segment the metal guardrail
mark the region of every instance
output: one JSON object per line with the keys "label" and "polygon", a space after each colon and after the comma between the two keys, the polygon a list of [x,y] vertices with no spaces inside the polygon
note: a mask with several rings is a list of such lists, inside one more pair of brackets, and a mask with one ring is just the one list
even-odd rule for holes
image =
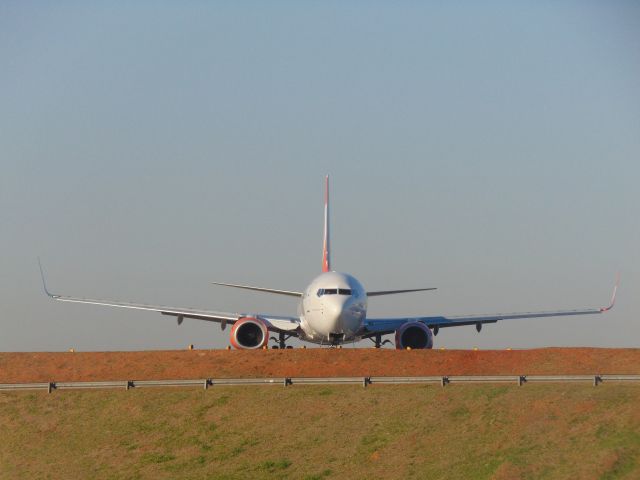
{"label": "metal guardrail", "polygon": [[299,385],[315,385],[358,384],[366,387],[370,385],[438,384],[444,387],[450,384],[483,383],[511,383],[521,386],[527,383],[539,383],[554,382],[571,383],[578,382],[591,383],[594,387],[605,382],[640,382],[640,375],[613,375],[520,375],[467,376],[377,377],[309,377],[245,378],[228,378],[181,380],[138,380],[83,382],[51,382],[0,384],[0,391],[39,390],[46,390],[50,393],[54,390],[119,388],[128,390],[134,388],[169,387],[200,387],[206,389],[217,386],[278,385],[284,386]]}

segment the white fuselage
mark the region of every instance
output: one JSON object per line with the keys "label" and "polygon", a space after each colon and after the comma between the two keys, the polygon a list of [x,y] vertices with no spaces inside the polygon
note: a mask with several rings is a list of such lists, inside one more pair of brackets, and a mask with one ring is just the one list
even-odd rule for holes
{"label": "white fuselage", "polygon": [[299,337],[305,340],[318,343],[330,343],[337,344],[356,339],[362,330],[367,308],[367,294],[360,282],[351,275],[335,272],[326,272],[314,278],[303,294],[299,307],[299,313],[301,321],[301,328],[304,334]]}

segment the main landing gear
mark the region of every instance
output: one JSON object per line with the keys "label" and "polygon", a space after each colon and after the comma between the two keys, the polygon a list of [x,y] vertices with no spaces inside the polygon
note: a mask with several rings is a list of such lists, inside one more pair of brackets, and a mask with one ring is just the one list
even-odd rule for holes
{"label": "main landing gear", "polygon": [[373,337],[369,337],[374,343],[375,344],[375,348],[381,348],[381,346],[388,344],[392,344],[392,342],[388,340],[388,339],[383,342],[382,341],[382,334],[377,334]]}
{"label": "main landing gear", "polygon": [[271,349],[291,349],[294,347],[290,346],[287,346],[285,342],[294,335],[288,335],[283,332],[279,332],[278,337],[278,338],[274,337],[270,337],[270,340],[277,342],[277,345],[273,345]]}

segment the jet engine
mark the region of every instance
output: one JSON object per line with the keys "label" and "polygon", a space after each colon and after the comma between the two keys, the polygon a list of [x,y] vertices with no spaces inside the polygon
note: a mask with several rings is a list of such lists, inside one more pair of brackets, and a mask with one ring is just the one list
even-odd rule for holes
{"label": "jet engine", "polygon": [[259,349],[267,345],[269,340],[268,331],[268,327],[264,321],[255,317],[241,317],[233,326],[230,333],[230,341],[234,348],[239,349]]}
{"label": "jet engine", "polygon": [[420,322],[413,322],[402,325],[396,332],[395,341],[397,349],[405,349],[408,347],[412,349],[431,349],[433,346],[433,335],[428,326]]}

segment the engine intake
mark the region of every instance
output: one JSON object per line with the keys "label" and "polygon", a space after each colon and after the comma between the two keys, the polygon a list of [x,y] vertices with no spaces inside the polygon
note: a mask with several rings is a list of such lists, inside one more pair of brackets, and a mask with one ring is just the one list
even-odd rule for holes
{"label": "engine intake", "polygon": [[397,349],[405,349],[408,347],[412,349],[431,349],[433,346],[433,335],[428,326],[420,322],[411,322],[403,325],[396,332],[395,342]]}
{"label": "engine intake", "polygon": [[259,349],[267,345],[269,340],[267,324],[261,319],[254,317],[241,317],[233,326],[230,333],[230,341],[233,347],[237,349]]}

